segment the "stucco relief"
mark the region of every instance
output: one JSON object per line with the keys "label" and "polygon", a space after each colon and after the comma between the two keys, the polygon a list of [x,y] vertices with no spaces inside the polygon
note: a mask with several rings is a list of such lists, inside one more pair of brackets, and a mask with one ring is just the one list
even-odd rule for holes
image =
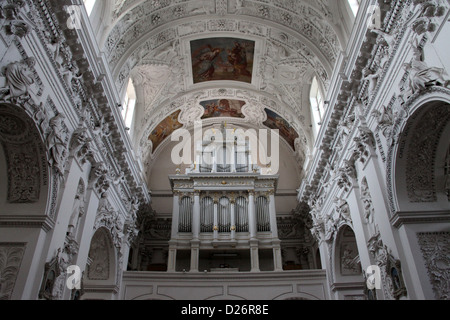
{"label": "stucco relief", "polygon": [[418,233],[417,236],[419,244],[428,274],[433,290],[436,299],[441,300],[448,300],[450,296],[450,232],[431,232],[429,233]]}
{"label": "stucco relief", "polygon": [[22,244],[4,243],[0,243],[0,300],[7,300],[11,299],[17,277],[25,250],[25,246]]}

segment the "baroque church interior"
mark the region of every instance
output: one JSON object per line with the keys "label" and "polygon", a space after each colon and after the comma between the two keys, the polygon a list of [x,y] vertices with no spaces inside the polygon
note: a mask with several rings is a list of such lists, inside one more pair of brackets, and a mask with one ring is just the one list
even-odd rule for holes
{"label": "baroque church interior", "polygon": [[443,300],[450,299],[450,113],[450,0],[1,0],[0,9],[0,300],[21,300]]}

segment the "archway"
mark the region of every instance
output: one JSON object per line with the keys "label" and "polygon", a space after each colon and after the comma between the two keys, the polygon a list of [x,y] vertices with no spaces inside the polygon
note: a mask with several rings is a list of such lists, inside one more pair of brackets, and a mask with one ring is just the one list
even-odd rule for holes
{"label": "archway", "polygon": [[[43,258],[45,250],[40,243],[54,224],[53,220],[55,212],[56,199],[51,196],[50,188],[55,187],[47,160],[47,155],[42,130],[36,126],[35,122],[21,106],[7,103],[0,103],[0,176],[4,177],[0,181],[0,253],[4,263],[0,264],[0,274],[4,275],[2,282],[3,289],[0,299],[34,299],[38,296],[39,283],[33,279],[40,279],[44,265],[36,263],[32,266],[31,261],[38,261]],[[23,289],[27,282],[36,284],[25,294]]]}
{"label": "archway", "polygon": [[333,290],[337,296],[339,300],[359,298],[363,298],[363,277],[358,249],[355,234],[351,227],[345,224],[337,232],[334,244],[334,257],[332,265],[334,278]]}
{"label": "archway", "polygon": [[111,236],[108,230],[101,226],[94,234],[91,241],[88,258],[88,262],[86,270],[84,286],[86,292],[82,299],[111,299],[118,291],[116,284],[116,273],[117,263],[116,254]]}
{"label": "archway", "polygon": [[399,139],[394,168],[395,174],[395,189],[398,211],[419,211],[446,210],[450,209],[446,183],[446,172],[445,165],[450,145],[448,139],[450,132],[450,102],[435,100],[420,105],[415,109],[413,114],[407,120]]}
{"label": "archway", "polygon": [[[423,93],[413,100],[406,104],[405,109],[411,115],[400,120],[394,128],[394,138],[397,133],[398,144],[392,150],[390,168],[392,175],[392,185],[388,185],[388,191],[392,193],[391,202],[392,224],[397,228],[401,238],[402,251],[405,255],[401,262],[405,269],[405,280],[407,285],[420,286],[423,293],[419,298],[434,299],[441,299],[450,295],[450,289],[447,284],[446,276],[450,269],[448,263],[440,263],[447,260],[450,234],[450,204],[449,193],[450,185],[449,173],[450,143],[448,138],[450,134],[450,100],[446,91],[435,89]],[[406,268],[413,265],[417,267],[410,270]]]}

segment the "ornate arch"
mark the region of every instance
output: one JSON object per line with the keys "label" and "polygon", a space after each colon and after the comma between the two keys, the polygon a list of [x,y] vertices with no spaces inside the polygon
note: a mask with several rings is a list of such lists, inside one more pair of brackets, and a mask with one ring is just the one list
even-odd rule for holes
{"label": "ornate arch", "polygon": [[55,214],[57,190],[59,183],[59,178],[55,171],[51,169],[49,162],[50,157],[49,150],[46,138],[46,131],[42,130],[35,118],[30,117],[26,109],[20,106],[5,102],[0,104],[0,142],[4,152],[6,164],[6,173],[7,179],[5,179],[7,193],[6,198],[7,204],[26,204],[30,203],[41,204],[37,207],[40,213],[45,212],[45,215],[54,218]]}
{"label": "ornate arch", "polygon": [[443,132],[450,124],[450,90],[439,87],[435,87],[417,93],[404,103],[403,107],[392,127],[391,139],[392,143],[389,147],[386,164],[387,176],[387,189],[391,216],[398,211],[407,208],[408,203],[418,205],[426,203],[434,203],[438,201],[437,196],[435,164],[439,141],[442,142]]}
{"label": "ornate arch", "polygon": [[104,281],[110,284],[115,284],[115,277],[116,273],[115,270],[116,266],[115,251],[113,247],[113,242],[109,230],[104,227],[100,227],[94,234],[91,241],[89,252],[90,263],[87,269],[87,277],[88,281]]}
{"label": "ornate arch", "polygon": [[359,260],[359,253],[356,241],[356,237],[352,227],[348,224],[344,224],[337,230],[334,245],[334,249],[333,251],[334,259],[332,268],[334,269],[335,276],[341,276],[362,275],[361,266]]}

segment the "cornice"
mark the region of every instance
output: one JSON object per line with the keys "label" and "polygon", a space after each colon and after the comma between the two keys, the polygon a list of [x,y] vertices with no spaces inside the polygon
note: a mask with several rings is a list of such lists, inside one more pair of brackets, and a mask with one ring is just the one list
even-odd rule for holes
{"label": "cornice", "polygon": [[[368,28],[367,23],[359,13],[349,45],[347,50],[353,49],[348,54],[344,54],[339,60],[332,78],[337,81],[337,88],[331,90],[328,99],[328,111],[325,116],[324,122],[316,140],[317,153],[307,177],[299,188],[298,201],[306,201],[320,189],[320,179],[325,173],[328,164],[332,165],[348,156],[352,157],[352,150],[348,149],[351,140],[348,139],[337,157],[332,155],[337,152],[332,148],[332,143],[338,138],[339,120],[353,112],[367,88],[362,71],[367,65],[372,63],[374,49],[377,45],[377,35]],[[385,29],[391,31],[396,25],[400,16],[398,12],[408,3],[397,0],[392,0],[381,5],[382,13],[386,16]],[[386,73],[384,69],[373,94],[364,107],[365,115],[372,109],[372,105]],[[391,49],[387,69],[394,56],[407,26],[397,26],[401,32],[396,35],[395,47]],[[348,135],[351,138],[362,120],[355,117],[354,125]],[[366,12],[367,8],[360,8],[360,12]],[[369,2],[364,2],[367,6]]]}
{"label": "cornice", "polygon": [[227,274],[223,273],[214,273],[210,272],[206,273],[201,272],[197,273],[184,273],[180,272],[174,273],[143,272],[137,271],[129,272],[127,271],[123,272],[123,281],[151,281],[158,282],[163,280],[165,282],[173,280],[174,281],[203,281],[206,279],[211,280],[242,281],[265,280],[270,279],[271,281],[276,280],[282,280],[291,281],[295,279],[299,281],[303,279],[312,280],[326,280],[326,270],[313,270],[291,271],[286,271],[279,272],[263,272],[251,273],[247,272],[241,273],[231,273]]}
{"label": "cornice", "polygon": [[0,227],[7,228],[40,228],[47,232],[53,229],[55,225],[55,221],[48,216],[24,215],[0,215]]}
{"label": "cornice", "polygon": [[440,211],[417,211],[419,212],[411,211],[396,211],[390,219],[391,224],[396,228],[402,227],[403,225],[412,224],[437,223],[450,222],[450,210],[444,210]]}
{"label": "cornice", "polygon": [[[67,22],[70,18],[68,12],[62,9],[66,5],[79,5],[78,1],[72,0],[57,1],[53,0],[44,1],[40,0],[39,5],[46,9],[40,14],[49,13],[42,19],[52,21],[52,25],[60,28],[61,34],[65,38],[65,42],[73,53],[73,57],[83,74],[82,81],[86,91],[82,92],[82,101],[87,104],[92,103],[88,109],[92,112],[97,120],[101,117],[107,122],[111,133],[108,137],[101,139],[108,154],[101,154],[104,163],[108,163],[117,170],[124,172],[125,181],[130,194],[136,194],[145,202],[150,202],[150,197],[139,170],[134,162],[128,155],[132,153],[131,143],[117,107],[118,95],[107,66],[104,65],[105,59],[100,53],[96,43],[90,40],[95,38],[91,29],[89,19],[83,10],[80,17],[83,28],[79,29],[68,29]],[[92,126],[88,125],[91,135],[95,136]],[[97,149],[102,150],[97,142]]]}

